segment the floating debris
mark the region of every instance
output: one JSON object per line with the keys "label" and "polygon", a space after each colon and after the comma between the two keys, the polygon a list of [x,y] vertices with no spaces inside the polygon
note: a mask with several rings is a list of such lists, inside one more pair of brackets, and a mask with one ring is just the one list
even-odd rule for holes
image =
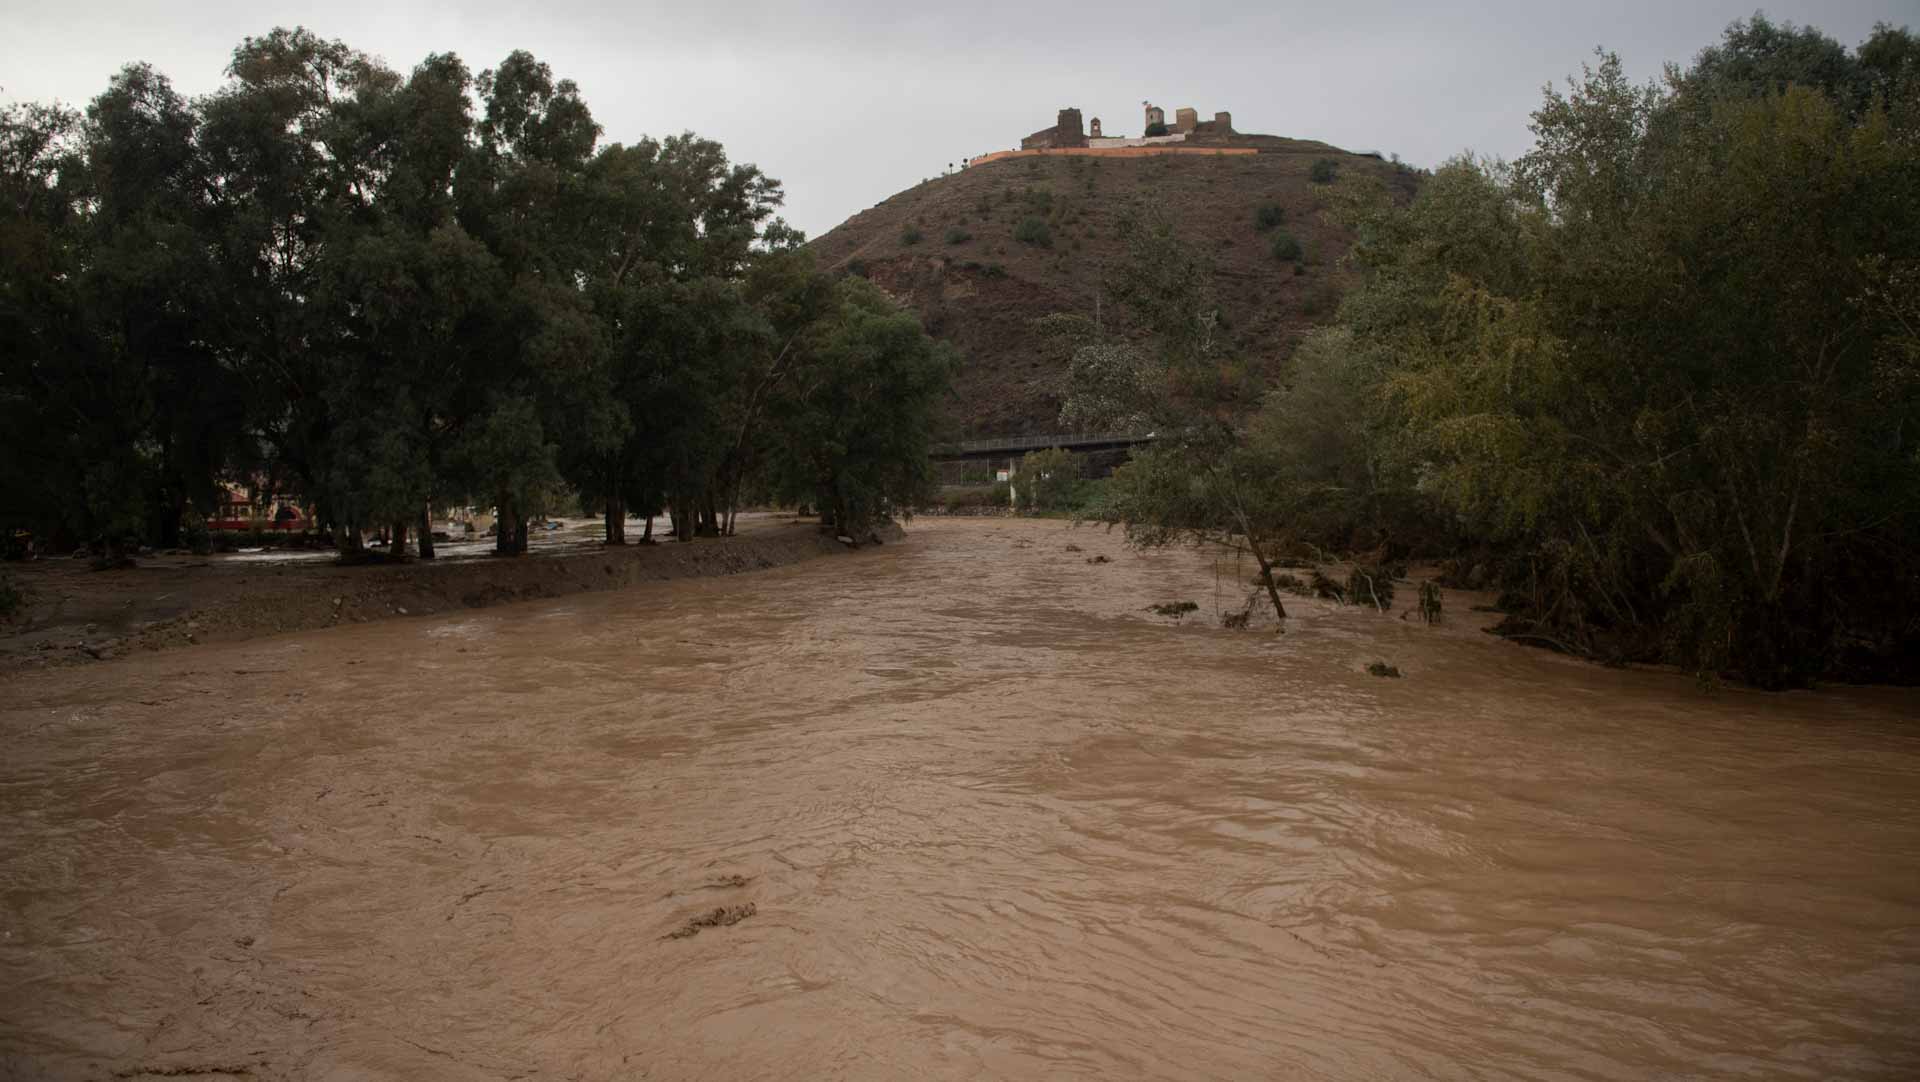
{"label": "floating debris", "polygon": [[680,928],[670,933],[664,938],[677,939],[692,937],[705,928],[730,926],[756,914],[756,905],[750,902],[742,905],[717,907],[709,912],[691,918]]}

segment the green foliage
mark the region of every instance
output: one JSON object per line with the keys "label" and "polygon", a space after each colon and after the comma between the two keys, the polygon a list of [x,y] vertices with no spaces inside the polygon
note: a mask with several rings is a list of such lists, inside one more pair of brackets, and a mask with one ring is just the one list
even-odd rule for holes
{"label": "green foliage", "polygon": [[[1589,657],[1659,659],[1780,688],[1828,674],[1898,674],[1917,646],[1910,614],[1920,585],[1889,562],[1920,545],[1920,463],[1904,433],[1920,419],[1920,368],[1914,364],[1920,222],[1920,117],[1912,87],[1816,34],[1753,20],[1663,86],[1634,85],[1610,55],[1535,113],[1536,148],[1509,167],[1461,159],[1438,170],[1410,206],[1376,204],[1348,212],[1364,238],[1354,257],[1367,280],[1341,311],[1357,363],[1380,391],[1374,417],[1398,484],[1442,500],[1465,529],[1513,554],[1514,631]],[[1875,45],[1900,56],[1908,39],[1885,31]]]}
{"label": "green foliage", "polygon": [[929,500],[935,488],[928,448],[934,413],[947,390],[954,362],[950,348],[927,337],[917,317],[862,280],[842,279],[801,343],[794,378],[771,407],[771,423],[780,452],[773,460],[772,484],[780,497],[816,505],[837,530],[859,538],[877,522]]}
{"label": "green foliage", "polygon": [[919,244],[924,238],[922,231],[915,225],[910,224],[903,229],[900,240],[903,246],[913,246]]}
{"label": "green foliage", "polygon": [[966,243],[972,239],[972,234],[963,228],[955,227],[948,229],[944,238],[946,245],[955,246]]}
{"label": "green foliage", "polygon": [[1259,232],[1266,232],[1276,228],[1283,224],[1286,216],[1284,207],[1275,203],[1270,203],[1260,206],[1255,212],[1255,229]]}
{"label": "green foliage", "polygon": [[1030,246],[1042,248],[1051,248],[1053,243],[1050,229],[1044,219],[1036,216],[1028,216],[1017,223],[1012,234],[1016,241]]}
{"label": "green foliage", "polygon": [[982,276],[988,279],[1002,279],[1008,276],[1004,266],[999,263],[987,263],[982,270]]}
{"label": "green foliage", "polygon": [[1436,583],[1424,580],[1419,587],[1419,611],[1424,622],[1430,625],[1441,624],[1443,617],[1442,592]]}
{"label": "green foliage", "polygon": [[1316,184],[1329,184],[1336,180],[1339,172],[1338,162],[1330,158],[1319,158],[1311,165],[1309,171],[1309,180]]}
{"label": "green foliage", "polygon": [[[804,236],[773,216],[781,186],[695,134],[606,144],[576,86],[524,51],[475,76],[453,55],[434,54],[406,73],[304,30],[281,30],[241,43],[219,91],[188,101],[149,67],[125,68],[82,115],[53,107],[11,106],[0,111],[0,448],[0,525],[60,544],[91,543],[108,563],[137,541],[199,544],[219,476],[310,503],[350,556],[366,530],[417,526],[427,506],[474,502],[500,511],[502,553],[522,549],[525,519],[579,503],[603,509],[616,542],[627,512],[667,512],[682,537],[723,531],[744,488],[764,489],[789,456],[829,461],[851,489],[842,508],[883,504],[923,467],[924,449],[898,433],[862,444],[824,424],[809,435],[835,443],[825,450],[787,440],[812,413],[855,409],[834,398],[833,327],[846,333],[845,349],[898,359],[914,351],[848,330],[849,310],[803,248]],[[842,367],[877,378],[901,375],[868,355]],[[912,403],[925,392],[895,380],[890,389]],[[909,406],[900,423],[930,424],[925,410]]]}
{"label": "green foliage", "polygon": [[1026,453],[1015,472],[1014,488],[1020,493],[1020,505],[1023,510],[1040,511],[1062,511],[1075,509],[1079,504],[1082,482],[1082,462],[1080,456],[1059,447]]}
{"label": "green foliage", "polygon": [[1276,260],[1297,263],[1303,260],[1304,250],[1298,239],[1288,231],[1282,230],[1275,234],[1270,247],[1271,253]]}
{"label": "green foliage", "polygon": [[1149,138],[1156,137],[1160,137],[1169,134],[1169,127],[1163,122],[1156,122],[1147,125],[1144,131],[1144,136]]}
{"label": "green foliage", "polygon": [[1349,604],[1372,607],[1383,611],[1391,607],[1394,594],[1393,576],[1387,569],[1380,567],[1355,567],[1350,571],[1344,593]]}
{"label": "green foliage", "polygon": [[1402,673],[1398,668],[1383,661],[1377,660],[1368,664],[1366,671],[1372,676],[1387,678],[1402,678]]}
{"label": "green foliage", "polygon": [[1008,506],[1008,486],[1003,482],[962,488],[948,488],[931,499],[931,505],[955,512],[960,512],[1004,508]]}

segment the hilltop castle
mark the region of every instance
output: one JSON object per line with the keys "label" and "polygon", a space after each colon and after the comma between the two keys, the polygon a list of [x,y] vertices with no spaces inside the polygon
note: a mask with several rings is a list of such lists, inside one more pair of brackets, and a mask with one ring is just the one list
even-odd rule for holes
{"label": "hilltop castle", "polygon": [[1212,120],[1199,121],[1197,111],[1189,106],[1176,109],[1174,124],[1166,125],[1164,109],[1149,102],[1143,102],[1143,135],[1136,138],[1103,135],[1101,119],[1092,118],[1090,133],[1084,128],[1081,111],[1076,108],[1059,109],[1055,125],[1021,139],[1020,149],[1087,148],[1097,149],[1146,146],[1185,142],[1224,142],[1237,134],[1232,128],[1231,114],[1225,111],[1216,112]]}

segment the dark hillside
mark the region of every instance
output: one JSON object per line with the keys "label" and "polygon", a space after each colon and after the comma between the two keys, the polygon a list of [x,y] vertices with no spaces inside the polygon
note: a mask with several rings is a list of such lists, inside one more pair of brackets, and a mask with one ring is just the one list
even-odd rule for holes
{"label": "dark hillside", "polygon": [[[1094,315],[1105,265],[1126,250],[1118,226],[1127,210],[1157,201],[1178,223],[1187,242],[1213,255],[1224,324],[1245,355],[1263,371],[1283,360],[1303,333],[1332,314],[1345,285],[1340,263],[1353,238],[1324,218],[1332,188],[1310,178],[1315,162],[1330,158],[1341,178],[1371,174],[1410,194],[1419,174],[1374,157],[1351,154],[1320,143],[1264,139],[1258,155],[1060,156],[1002,159],[916,185],[853,217],[811,243],[825,269],[864,275],[920,312],[930,333],[957,346],[964,360],[949,413],[960,436],[1047,432],[1056,428],[1064,366],[1046,353],[1030,323],[1055,311]],[[1284,231],[1298,240],[1302,255],[1297,263],[1275,254],[1275,239]],[[1284,209],[1283,223],[1258,229],[1255,215],[1269,205]]]}

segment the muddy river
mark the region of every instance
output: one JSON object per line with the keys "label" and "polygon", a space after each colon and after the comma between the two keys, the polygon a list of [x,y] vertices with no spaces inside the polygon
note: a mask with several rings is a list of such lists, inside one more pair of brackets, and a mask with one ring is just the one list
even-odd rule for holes
{"label": "muddy river", "polygon": [[[1604,670],[1492,639],[1456,593],[1445,626],[1300,601],[1287,635],[1219,628],[1246,581],[1193,551],[1134,555],[1115,536],[1043,522],[920,520],[907,544],[770,571],[175,651],[8,679],[0,712],[0,1077],[393,1079],[856,1078],[1587,1079],[1920,1077],[1920,697],[1907,691],[1705,692],[1679,674]],[[1201,609],[1178,624],[1142,609],[1182,599]],[[1398,681],[1365,674],[1376,658],[1400,666]]]}

